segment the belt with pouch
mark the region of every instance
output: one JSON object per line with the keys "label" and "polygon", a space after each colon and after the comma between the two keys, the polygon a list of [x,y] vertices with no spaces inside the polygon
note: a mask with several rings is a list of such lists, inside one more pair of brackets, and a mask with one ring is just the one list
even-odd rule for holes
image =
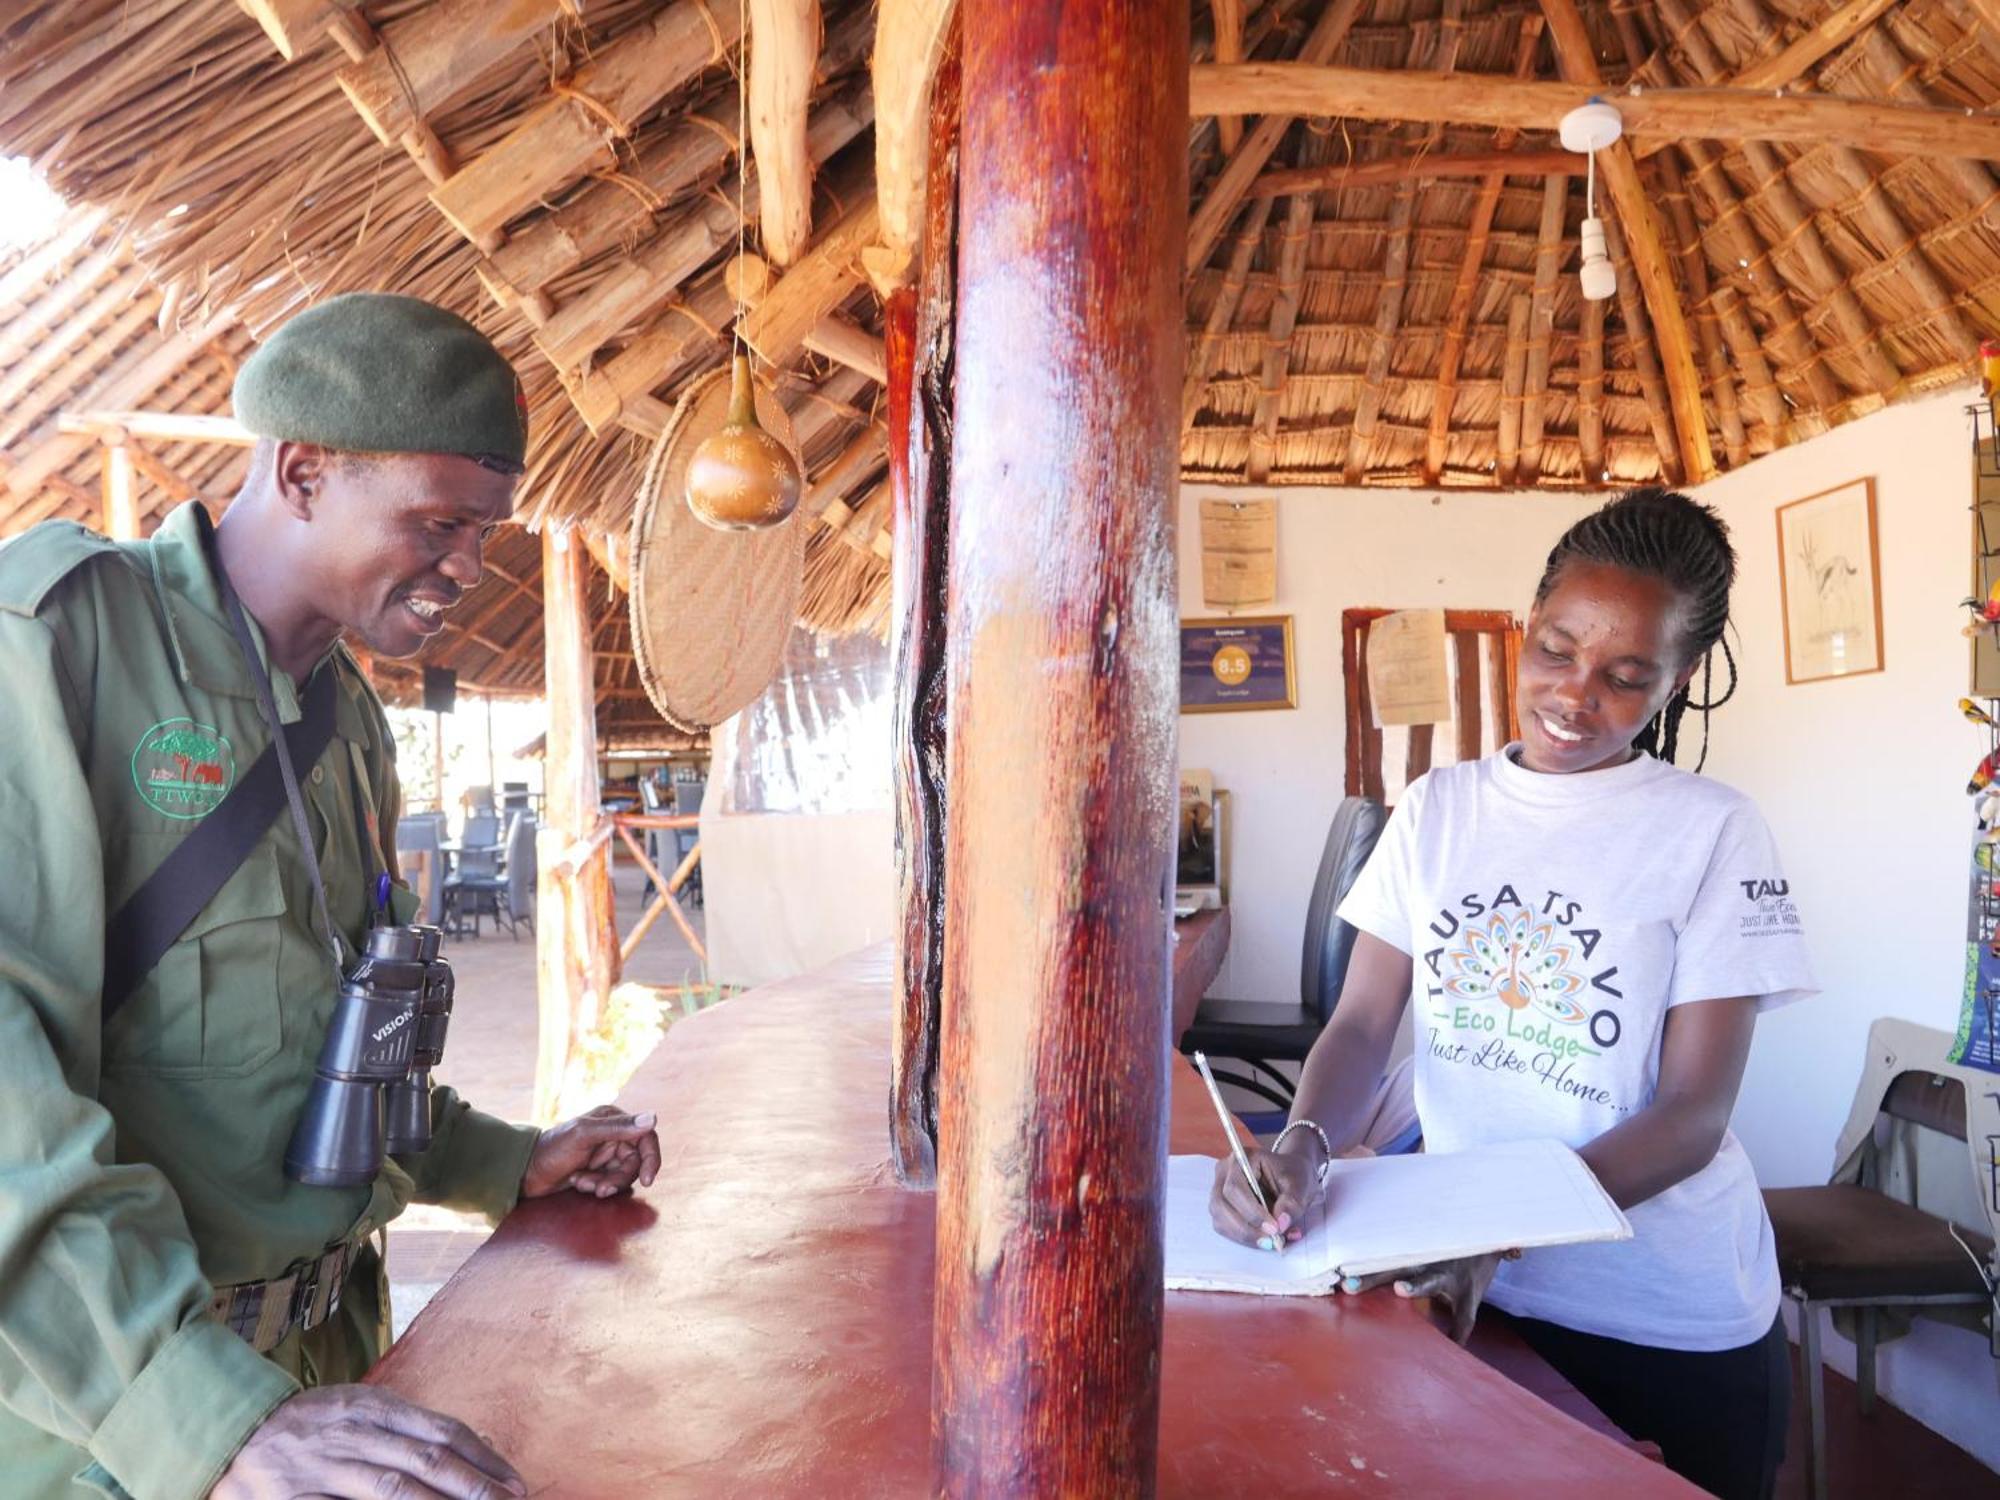
{"label": "belt with pouch", "polygon": [[271,1279],[216,1288],[208,1312],[245,1340],[260,1354],[269,1353],[293,1332],[315,1329],[338,1311],[344,1279],[357,1254],[358,1242],[344,1241],[314,1256],[302,1259]]}

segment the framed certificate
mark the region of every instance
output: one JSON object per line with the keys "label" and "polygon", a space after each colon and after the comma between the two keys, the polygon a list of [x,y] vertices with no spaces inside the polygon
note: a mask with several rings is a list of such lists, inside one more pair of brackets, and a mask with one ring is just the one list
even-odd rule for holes
{"label": "framed certificate", "polygon": [[1180,688],[1182,713],[1296,708],[1292,616],[1187,619],[1181,622]]}

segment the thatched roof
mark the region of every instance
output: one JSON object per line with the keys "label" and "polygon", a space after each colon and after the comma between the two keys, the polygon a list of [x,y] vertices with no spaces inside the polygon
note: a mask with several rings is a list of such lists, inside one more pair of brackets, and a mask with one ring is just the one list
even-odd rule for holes
{"label": "thatched roof", "polygon": [[[1213,8],[1196,0],[1197,59],[1304,60],[1369,71],[1328,116],[1194,118],[1185,476],[1219,482],[1576,486],[1701,477],[1972,370],[1979,337],[2000,331],[2000,185],[1978,148],[1888,151],[1864,132],[1746,131],[1744,101],[1882,100],[1986,110],[2000,98],[1999,0],[1250,0]],[[268,328],[307,300],[352,288],[394,288],[450,305],[487,329],[523,370],[535,419],[528,516],[581,518],[613,570],[645,450],[688,380],[721,361],[733,305],[722,271],[736,256],[737,8],[694,0],[428,0],[24,0],[0,9],[0,151],[27,153],[66,197],[101,209],[164,296],[173,326]],[[749,242],[785,264],[753,319],[752,341],[777,357],[815,479],[807,620],[831,631],[878,624],[887,588],[877,302],[862,273],[877,232],[871,6],[825,0],[804,150],[815,172],[804,251],[749,199]],[[1689,128],[1634,130],[1622,183],[1600,176],[1597,197],[1621,271],[1616,300],[1584,303],[1575,280],[1585,181],[1542,112],[1448,102],[1593,73],[1628,108],[1695,85],[1741,85]],[[213,405],[221,385],[191,379],[181,409]],[[509,646],[507,602],[476,633]],[[505,687],[530,664],[470,669]],[[804,183],[779,151],[766,177]],[[537,569],[524,551],[517,583],[531,596]]]}

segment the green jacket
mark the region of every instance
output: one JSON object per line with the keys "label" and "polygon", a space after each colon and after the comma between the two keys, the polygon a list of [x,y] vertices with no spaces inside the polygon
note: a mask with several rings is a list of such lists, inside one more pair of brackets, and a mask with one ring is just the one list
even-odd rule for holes
{"label": "green jacket", "polygon": [[[356,1377],[379,1351],[380,1263],[364,1255],[339,1318],[263,1357],[205,1312],[214,1286],[269,1278],[336,1241],[385,1225],[413,1198],[503,1215],[513,1204],[536,1134],[473,1111],[443,1087],[433,1093],[434,1146],[421,1158],[386,1165],[371,1189],[323,1189],[289,1182],[281,1164],[336,997],[337,974],[314,930],[310,884],[291,818],[284,815],[106,1026],[100,1010],[106,920],[258,757],[270,738],[197,533],[194,506],[182,506],[148,543],[117,544],[66,522],[43,524],[0,549],[0,1068],[0,1488],[14,1498],[95,1494],[165,1500],[203,1496],[262,1418],[301,1385]],[[318,668],[338,673],[336,732],[320,763],[300,772],[333,918],[359,944],[371,884],[392,844],[399,791],[387,718],[351,656],[337,646]],[[301,712],[291,679],[273,669],[272,691],[287,723]],[[381,848],[363,853],[353,803],[358,794],[372,813]],[[415,908],[399,889],[399,916]]]}

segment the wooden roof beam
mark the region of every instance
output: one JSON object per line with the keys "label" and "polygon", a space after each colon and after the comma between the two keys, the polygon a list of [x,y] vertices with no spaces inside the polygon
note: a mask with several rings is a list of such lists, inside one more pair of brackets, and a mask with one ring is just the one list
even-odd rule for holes
{"label": "wooden roof beam", "polygon": [[1204,399],[1217,343],[1233,328],[1235,314],[1248,281],[1248,272],[1273,208],[1274,199],[1266,197],[1255,202],[1238,236],[1215,301],[1210,308],[1202,333],[1191,341],[1184,380],[1182,406],[1182,435],[1191,428]]}
{"label": "wooden roof beam", "polygon": [[1604,335],[1607,301],[1585,299],[1582,304],[1579,343],[1579,400],[1577,420],[1577,437],[1583,481],[1591,488],[1602,484],[1607,476],[1604,458]]}
{"label": "wooden roof beam", "polygon": [[1496,481],[1502,487],[1511,487],[1518,482],[1524,395],[1532,298],[1517,293],[1510,301],[1503,364],[1501,401],[1496,432]]}
{"label": "wooden roof beam", "polygon": [[884,295],[913,282],[923,226],[930,144],[932,87],[946,50],[956,0],[882,0],[879,9],[871,68],[876,109],[875,159],[881,242],[864,250],[864,260],[878,292]]}
{"label": "wooden roof beam", "polygon": [[873,189],[851,196],[835,195],[852,204],[837,222],[828,227],[814,247],[773,284],[760,303],[740,321],[743,338],[770,364],[781,369],[793,363],[817,325],[844,302],[861,279],[861,252],[877,240],[879,220]]}
{"label": "wooden roof beam", "polygon": [[1412,181],[1402,181],[1390,208],[1381,280],[1367,364],[1350,431],[1349,445],[1342,474],[1347,485],[1358,485],[1366,474],[1367,446],[1376,433],[1384,390],[1388,375],[1407,282],[1415,190]]}
{"label": "wooden roof beam", "polygon": [[391,147],[478,82],[486,70],[575,8],[573,0],[438,0],[376,30],[377,47],[335,71],[335,80],[366,125],[382,144]]}
{"label": "wooden roof beam", "polygon": [[[1316,208],[1317,194],[1309,190],[1290,197],[1277,252],[1276,285],[1270,315],[1246,470],[1250,483],[1263,483],[1269,478],[1290,364],[1290,347],[1296,324],[1308,242]],[[1301,154],[1317,154],[1319,138],[1307,132],[1301,145]]]}
{"label": "wooden roof beam", "polygon": [[[1346,119],[1447,124],[1554,131],[1567,111],[1604,93],[1604,84],[1524,80],[1472,74],[1373,70],[1298,63],[1197,64],[1193,71],[1191,109],[1195,115],[1246,115],[1275,110],[1290,115],[1336,115]],[[2000,112],[1908,106],[1829,95],[1781,95],[1729,87],[1646,89],[1612,95],[1628,134],[1723,141],[1759,140],[1815,145],[1833,141],[1884,154],[2000,161]]]}
{"label": "wooden roof beam", "polygon": [[[1506,173],[1496,170],[1484,177],[1469,220],[1464,250],[1448,309],[1422,469],[1428,483],[1436,483],[1444,467],[1459,372],[1468,328],[1476,300],[1479,277]],[[1517,77],[1533,76],[1544,19],[1538,15],[1524,15],[1516,38],[1514,72]],[[1510,151],[1518,139],[1517,131],[1505,128],[1496,135],[1495,144],[1502,151]]]}
{"label": "wooden roof beam", "polygon": [[237,0],[237,6],[260,26],[285,60],[292,61],[312,50],[330,27],[359,4],[359,0]]}
{"label": "wooden roof beam", "polygon": [[[1906,379],[1875,336],[1873,322],[1853,292],[1844,269],[1834,259],[1817,228],[1812,212],[1802,203],[1786,174],[1785,163],[1768,142],[1754,140],[1741,143],[1742,155],[1761,184],[1763,200],[1781,224],[1811,294],[1826,298],[1832,318],[1846,340],[1856,345],[1876,391],[1887,397],[1902,393]],[[1656,0],[1661,19],[1681,35],[1684,52],[1699,76],[1705,80],[1720,76],[1723,63],[1685,0]],[[1873,173],[1856,160],[1847,165],[1872,185]],[[1909,269],[1920,277],[1929,267],[1914,263]],[[1836,159],[1842,148],[1836,143],[1828,143]],[[1922,292],[1914,280],[1912,286],[1922,300]],[[1893,219],[1893,210],[1877,205]]]}
{"label": "wooden roof beam", "polygon": [[61,432],[86,434],[104,440],[134,438],[157,441],[176,441],[213,443],[236,446],[252,446],[257,437],[232,418],[168,412],[89,410],[63,413],[58,422]]}
{"label": "wooden roof beam", "polygon": [[764,252],[779,266],[790,266],[810,244],[812,223],[812,166],[807,141],[808,115],[820,42],[819,0],[746,0],[750,17],[748,99],[749,132],[758,173],[759,219]]}
{"label": "wooden roof beam", "polygon": [[[1213,23],[1213,61],[1224,64],[1244,61],[1245,55],[1243,41],[1244,0],[1210,0]],[[1233,117],[1218,120],[1218,143],[1225,156],[1235,152],[1240,145],[1243,132],[1241,119]]]}
{"label": "wooden roof beam", "polygon": [[1617,274],[1617,300],[1663,471],[1673,483],[1691,482],[1681,442],[1677,442],[1677,423],[1663,378],[1658,348],[1642,289],[1633,271],[1628,239],[1616,214],[1604,217],[1607,248]]}
{"label": "wooden roof beam", "polygon": [[553,84],[553,97],[536,108],[489,149],[432,191],[430,200],[465,238],[489,254],[497,248],[503,225],[594,167],[618,168],[618,146],[653,105],[709,67],[722,62],[739,40],[739,11],[732,6],[707,6],[702,0],[678,0],[655,17],[618,37],[568,80]]}
{"label": "wooden roof beam", "polygon": [[1377,186],[1445,178],[1483,176],[1495,171],[1514,176],[1537,176],[1575,171],[1579,158],[1565,150],[1516,150],[1501,151],[1419,154],[1357,164],[1287,169],[1264,173],[1253,181],[1247,195],[1253,197],[1284,195],[1308,189],[1326,190]]}
{"label": "wooden roof beam", "polygon": [[[1598,155],[1656,336],[1683,476],[1688,483],[1702,483],[1715,473],[1699,379],[1694,366],[1691,341],[1671,268],[1663,249],[1657,217],[1627,140],[1622,139]],[[1548,19],[1559,68],[1567,80],[1591,90],[1601,88],[1602,80],[1575,0],[1540,0],[1542,12]]]}
{"label": "wooden roof beam", "polygon": [[1570,180],[1564,173],[1554,173],[1545,180],[1528,329],[1526,335],[1519,461],[1520,481],[1532,484],[1541,472],[1544,424],[1544,407],[1549,379],[1556,285],[1568,249],[1564,236]]}
{"label": "wooden roof beam", "polygon": [[[1259,114],[1263,117],[1248,131],[1210,187],[1206,198],[1190,217],[1185,268],[1190,274],[1204,265],[1233,218],[1249,188],[1298,114],[1337,113],[1322,107],[1276,111],[1271,101],[1263,100],[1253,109],[1229,110],[1191,107],[1191,114]],[[1362,0],[1331,0],[1302,44],[1293,67],[1324,65],[1342,45],[1360,13]],[[1220,67],[1235,72],[1261,64],[1209,64],[1208,69]],[[1193,69],[1197,91],[1204,68]]]}
{"label": "wooden roof beam", "polygon": [[[1707,378],[1707,390],[1715,405],[1729,461],[1733,468],[1748,461],[1750,454],[1735,377],[1718,328],[1718,316],[1687,190],[1679,168],[1678,153],[1669,152],[1659,157],[1658,171],[1663,181],[1663,231],[1681,271],[1694,311],[1693,326]],[[1774,443],[1782,441],[1783,405],[1753,335],[1750,342],[1755,358],[1743,370],[1745,385],[1756,389],[1768,422]]]}

